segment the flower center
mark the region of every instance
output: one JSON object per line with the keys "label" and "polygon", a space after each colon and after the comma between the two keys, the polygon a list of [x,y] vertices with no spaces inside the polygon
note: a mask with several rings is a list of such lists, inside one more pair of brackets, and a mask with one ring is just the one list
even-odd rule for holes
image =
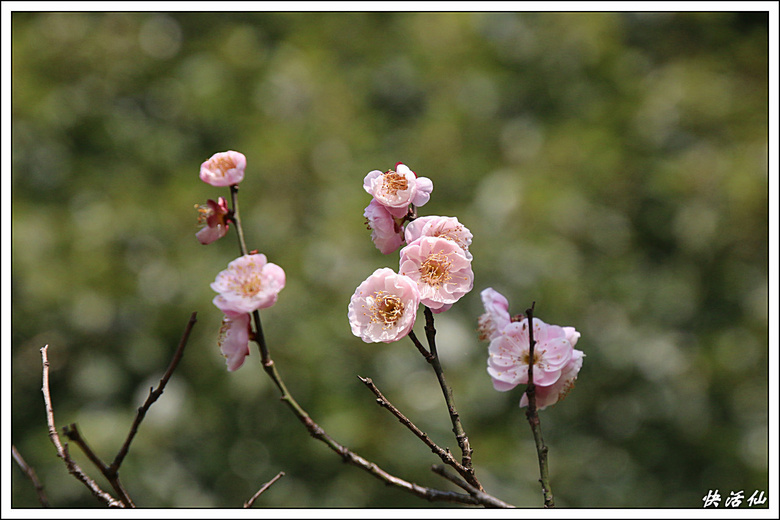
{"label": "flower center", "polygon": [[451,278],[450,272],[452,263],[444,253],[437,252],[430,254],[420,268],[421,279],[428,284],[437,287],[444,283],[448,282]]}
{"label": "flower center", "polygon": [[214,159],[212,165],[212,170],[224,177],[229,169],[235,168],[235,164],[230,158],[226,157],[219,157]]}
{"label": "flower center", "polygon": [[406,177],[394,171],[390,170],[384,174],[383,183],[383,189],[391,195],[395,195],[399,191],[405,191],[408,187],[408,183]]}
{"label": "flower center", "polygon": [[235,290],[240,293],[245,297],[252,297],[258,294],[263,287],[261,274],[254,265],[249,269],[243,266],[239,267],[237,270],[234,277],[235,285]]}
{"label": "flower center", "polygon": [[404,311],[404,304],[398,296],[386,293],[383,291],[376,291],[374,301],[371,307],[371,321],[375,323],[383,323],[387,326],[392,326],[400,319]]}
{"label": "flower center", "polygon": [[215,212],[210,208],[208,204],[202,205],[195,204],[194,208],[195,207],[198,212],[198,224],[203,224],[207,223],[209,217]]}

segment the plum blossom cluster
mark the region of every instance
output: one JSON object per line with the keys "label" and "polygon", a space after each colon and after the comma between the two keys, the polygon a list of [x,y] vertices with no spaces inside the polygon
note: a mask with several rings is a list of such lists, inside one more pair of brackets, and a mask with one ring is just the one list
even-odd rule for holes
{"label": "plum blossom cluster", "polygon": [[[549,325],[537,318],[533,318],[534,360],[530,361],[530,340],[528,319],[524,316],[510,316],[508,301],[503,295],[491,288],[487,288],[480,293],[486,312],[479,317],[480,340],[490,340],[487,372],[491,377],[495,390],[508,391],[520,384],[527,384],[529,363],[533,362],[533,381],[535,386],[537,409],[543,409],[563,399],[573,387],[583,363],[584,352],[574,348],[581,334],[573,328]],[[524,392],[520,402],[520,408],[528,405],[528,399]]]}
{"label": "plum blossom cluster", "polygon": [[[249,342],[252,338],[251,313],[274,305],[280,291],[284,288],[286,280],[284,270],[277,265],[269,262],[264,254],[245,254],[229,263],[227,268],[219,273],[210,286],[217,294],[212,301],[224,314],[218,337],[218,347],[225,358],[228,371],[234,371],[241,367],[249,353]],[[247,159],[240,152],[228,151],[215,154],[201,165],[200,179],[214,187],[230,187],[232,191],[243,179]],[[230,221],[237,221],[237,217],[228,206],[226,198],[219,197],[217,201],[209,199],[207,204],[199,207],[199,222],[206,225],[195,235],[202,244],[209,244],[226,235]]]}
{"label": "plum blossom cluster", "polygon": [[348,309],[348,316],[353,334],[368,342],[393,342],[407,335],[414,324],[419,304],[423,304],[435,313],[444,312],[473,288],[472,254],[468,251],[472,240],[472,233],[454,217],[435,216],[417,217],[417,208],[428,202],[434,186],[429,178],[418,176],[403,163],[397,163],[395,169],[383,173],[379,170],[370,171],[364,179],[364,188],[373,198],[364,213],[368,227],[372,232],[372,241],[383,254],[394,253],[402,244],[398,273],[389,268],[380,268],[359,285],[352,297]]}

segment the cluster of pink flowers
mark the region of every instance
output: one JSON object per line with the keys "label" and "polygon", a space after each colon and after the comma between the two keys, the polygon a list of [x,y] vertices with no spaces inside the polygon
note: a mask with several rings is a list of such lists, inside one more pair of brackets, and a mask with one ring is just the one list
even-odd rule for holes
{"label": "cluster of pink flowers", "polygon": [[[489,340],[488,372],[497,391],[508,391],[520,384],[527,384],[530,359],[530,340],[528,319],[523,316],[510,317],[507,298],[491,288],[487,288],[480,293],[486,312],[479,317],[480,339]],[[583,361],[584,353],[574,348],[581,334],[573,328],[549,325],[537,318],[533,318],[534,353],[533,372],[537,409],[543,409],[563,399],[573,387]],[[524,392],[520,402],[521,407],[528,406],[527,396]]]}
{"label": "cluster of pink flowers", "polygon": [[405,242],[406,246],[401,249],[398,274],[389,268],[378,269],[357,288],[350,301],[348,315],[353,333],[367,342],[393,342],[407,335],[413,326],[420,302],[436,313],[444,312],[473,288],[472,256],[468,249],[472,239],[472,233],[453,217],[431,216],[416,218],[416,208],[428,202],[433,186],[429,178],[419,177],[404,164],[398,163],[395,168],[384,173],[378,170],[371,171],[364,179],[364,188],[373,198],[364,213],[375,245],[384,255],[394,252]]}
{"label": "cluster of pink flowers", "polygon": [[[284,271],[277,265],[268,262],[264,254],[248,254],[231,261],[227,268],[218,274],[211,287],[217,294],[212,303],[224,313],[218,339],[218,346],[226,361],[228,371],[234,371],[241,367],[249,353],[249,342],[252,336],[251,315],[254,311],[272,306],[277,301],[278,293],[284,288],[286,280]],[[240,152],[228,151],[215,154],[201,165],[200,179],[215,187],[234,186],[243,180],[247,159]],[[233,218],[233,212],[229,209],[225,198],[219,197],[217,201],[209,199],[207,204],[198,208],[200,222],[206,225],[195,235],[202,244],[209,244],[227,234],[229,223]]]}

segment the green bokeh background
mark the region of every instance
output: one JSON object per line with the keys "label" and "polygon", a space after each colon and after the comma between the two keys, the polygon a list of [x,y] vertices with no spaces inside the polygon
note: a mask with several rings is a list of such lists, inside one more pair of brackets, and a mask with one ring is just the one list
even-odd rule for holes
{"label": "green bokeh background", "polygon": [[[535,302],[538,318],[579,329],[586,357],[576,389],[561,403],[541,413],[556,504],[565,507],[700,507],[707,491],[768,491],[768,16],[759,13],[13,13],[12,435],[14,444],[38,473],[54,506],[101,507],[67,471],[48,440],[41,391],[40,347],[49,343],[52,394],[58,427],[75,422],[98,454],[110,461],[126,436],[136,409],[162,376],[192,310],[199,318],[181,365],[142,425],[120,474],[136,504],[146,507],[238,507],[279,470],[287,474],[257,501],[256,507],[441,507],[382,484],[312,439],[284,405],[253,354],[238,372],[227,373],[215,343],[221,317],[208,284],[239,253],[234,233],[208,247],[198,244],[195,205],[229,192],[198,180],[199,164],[217,151],[239,150],[249,159],[239,198],[248,244],[285,269],[288,283],[275,306],[261,313],[271,353],[295,398],[332,437],[401,478],[434,488],[455,489],[428,469],[439,460],[378,405],[356,376],[371,377],[387,397],[438,443],[458,452],[436,377],[409,341],[367,345],[350,333],[346,307],[355,287],[380,266],[397,268],[397,254],[384,256],[372,245],[361,214],[370,199],[361,186],[365,173],[403,162],[435,183],[431,200],[419,213],[455,216],[473,232],[475,289],[436,321],[444,367],[474,451],[477,474],[489,493],[518,506],[537,507],[542,503],[533,438],[518,403],[522,389],[496,393],[485,370],[487,345],[476,338],[481,289],[493,287],[508,296],[513,314]],[[38,507],[32,485],[13,467],[13,507]],[[93,477],[98,474],[74,446],[73,455]]]}

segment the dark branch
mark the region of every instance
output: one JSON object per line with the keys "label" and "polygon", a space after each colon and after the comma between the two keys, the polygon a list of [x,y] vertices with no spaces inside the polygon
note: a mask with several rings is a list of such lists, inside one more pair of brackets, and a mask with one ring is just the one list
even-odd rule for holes
{"label": "dark branch", "polygon": [[443,449],[433,442],[427,434],[422,431],[406,417],[393,405],[388,400],[379,390],[370,378],[365,378],[357,376],[374,394],[377,398],[377,404],[391,412],[397,419],[428,446],[432,452],[439,456],[444,463],[452,467],[465,478],[469,473],[467,469],[454,458],[449,450]]}
{"label": "dark branch", "polygon": [[47,497],[44,490],[43,486],[38,479],[35,471],[32,467],[28,465],[14,445],[12,445],[12,455],[17,464],[25,475],[30,479],[37,493],[38,499],[42,506],[46,508],[50,507]]}
{"label": "dark branch", "polygon": [[479,500],[479,502],[487,507],[504,508],[515,508],[515,506],[502,501],[476,488],[467,482],[447,472],[446,467],[442,465],[434,465],[430,468],[434,472],[449,480],[460,487]]}
{"label": "dark branch", "polygon": [[432,366],[435,372],[444,396],[453,427],[452,431],[455,435],[462,454],[462,465],[468,472],[464,477],[467,481],[478,489],[483,490],[482,486],[479,482],[474,474],[474,470],[472,466],[472,457],[473,451],[471,447],[467,436],[460,420],[459,414],[455,406],[451,388],[447,384],[444,373],[437,351],[435,339],[436,331],[434,327],[434,320],[432,310],[426,306],[424,311],[426,320],[425,330],[428,343],[432,357],[428,361]]}
{"label": "dark branch", "polygon": [[196,321],[197,312],[193,312],[186,326],[177,349],[171,362],[167,370],[154,391],[150,389],[150,393],[145,402],[138,410],[134,421],[126,439],[116,456],[114,460],[107,469],[107,476],[112,475],[116,475],[128,451],[134,437],[137,433],[139,427],[151,405],[161,396],[168,381],[172,375],[183,355],[184,349],[187,343],[189,336]]}
{"label": "dark branch", "polygon": [[548,449],[543,440],[540,421],[536,404],[535,387],[533,379],[534,354],[535,342],[533,334],[533,314],[535,302],[533,302],[531,308],[526,310],[527,325],[529,330],[529,353],[528,384],[526,389],[526,393],[528,400],[526,415],[533,433],[536,446],[540,470],[540,482],[542,487],[544,499],[544,507],[549,508],[554,507],[554,500],[551,488],[549,482],[549,473],[547,459]]}

